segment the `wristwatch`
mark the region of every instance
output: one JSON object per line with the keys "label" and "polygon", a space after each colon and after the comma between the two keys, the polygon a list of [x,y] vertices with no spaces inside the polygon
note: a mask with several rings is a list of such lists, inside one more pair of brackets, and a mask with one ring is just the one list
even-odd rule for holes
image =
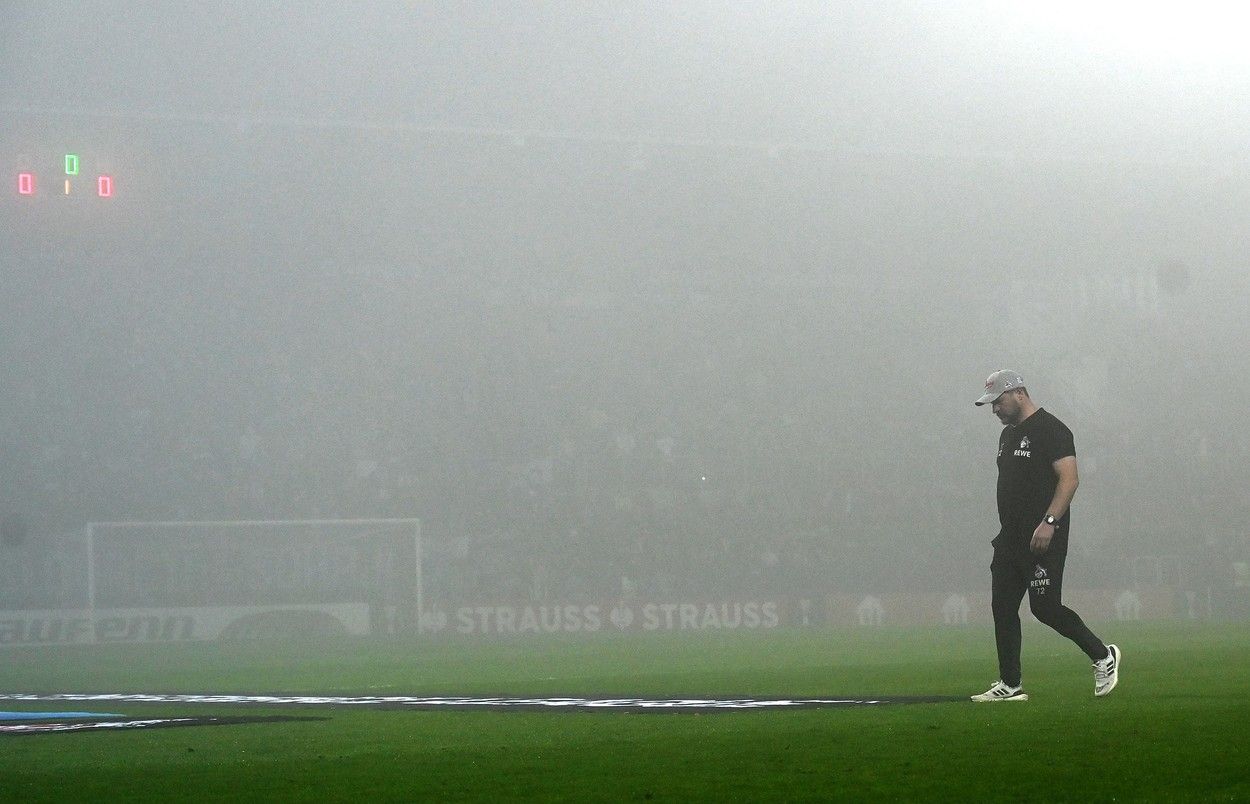
{"label": "wristwatch", "polygon": [[1052,526],[1056,526],[1056,519],[1054,515],[1048,513],[1044,517],[1044,522]]}

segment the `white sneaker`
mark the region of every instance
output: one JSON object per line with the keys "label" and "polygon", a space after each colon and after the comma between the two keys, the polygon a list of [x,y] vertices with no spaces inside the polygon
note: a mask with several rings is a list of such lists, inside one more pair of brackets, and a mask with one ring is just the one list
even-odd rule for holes
{"label": "white sneaker", "polygon": [[977,702],[1022,701],[1028,701],[1028,695],[1023,692],[1022,686],[1016,687],[1010,687],[998,679],[985,693],[971,696],[971,700]]}
{"label": "white sneaker", "polygon": [[1101,697],[1107,695],[1114,689],[1118,682],[1118,675],[1121,658],[1120,650],[1113,644],[1108,646],[1109,653],[1106,658],[1093,663],[1095,682],[1095,697]]}

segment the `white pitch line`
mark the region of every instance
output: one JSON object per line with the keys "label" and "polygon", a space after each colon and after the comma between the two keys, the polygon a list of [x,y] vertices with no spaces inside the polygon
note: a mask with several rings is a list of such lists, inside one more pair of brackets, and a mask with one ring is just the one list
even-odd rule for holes
{"label": "white pitch line", "polygon": [[442,708],[511,708],[515,707],[609,709],[778,709],[881,704],[887,702],[879,699],[674,699],[541,697],[426,697],[404,696],[278,696],[272,695],[77,693],[44,694],[0,693],[1,701],[219,704],[328,706],[370,706]]}

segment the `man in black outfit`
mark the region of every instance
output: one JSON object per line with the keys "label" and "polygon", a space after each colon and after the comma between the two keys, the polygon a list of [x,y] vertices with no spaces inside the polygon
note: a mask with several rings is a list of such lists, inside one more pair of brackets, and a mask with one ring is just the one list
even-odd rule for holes
{"label": "man in black outfit", "polygon": [[992,580],[992,607],[1001,678],[984,693],[972,696],[974,702],[1025,701],[1029,698],[1022,688],[1020,663],[1021,643],[1020,602],[1027,590],[1033,616],[1077,644],[1093,661],[1096,697],[1108,695],[1118,682],[1120,651],[1116,645],[1107,646],[1091,632],[1078,615],[1061,603],[1062,577],[1067,550],[1070,521],[1069,506],[1079,483],[1073,435],[1066,425],[1032,401],[1019,373],[1001,369],[988,377],[983,395],[973,403],[978,406],[988,404],[1005,426],[999,438],[997,460],[998,471],[997,494],[1000,530],[993,541]]}

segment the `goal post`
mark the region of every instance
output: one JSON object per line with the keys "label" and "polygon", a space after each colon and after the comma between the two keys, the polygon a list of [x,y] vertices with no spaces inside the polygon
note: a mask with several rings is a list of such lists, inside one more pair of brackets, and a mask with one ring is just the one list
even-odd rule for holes
{"label": "goal post", "polygon": [[[410,628],[415,634],[424,603],[421,520],[414,518],[358,518],[354,519],[300,519],[91,522],[84,527],[86,577],[85,616],[90,642],[98,641],[104,612],[188,611],[231,608],[235,612],[326,610],[331,606],[353,606],[366,612],[369,633]],[[358,624],[347,631],[362,631]]]}

